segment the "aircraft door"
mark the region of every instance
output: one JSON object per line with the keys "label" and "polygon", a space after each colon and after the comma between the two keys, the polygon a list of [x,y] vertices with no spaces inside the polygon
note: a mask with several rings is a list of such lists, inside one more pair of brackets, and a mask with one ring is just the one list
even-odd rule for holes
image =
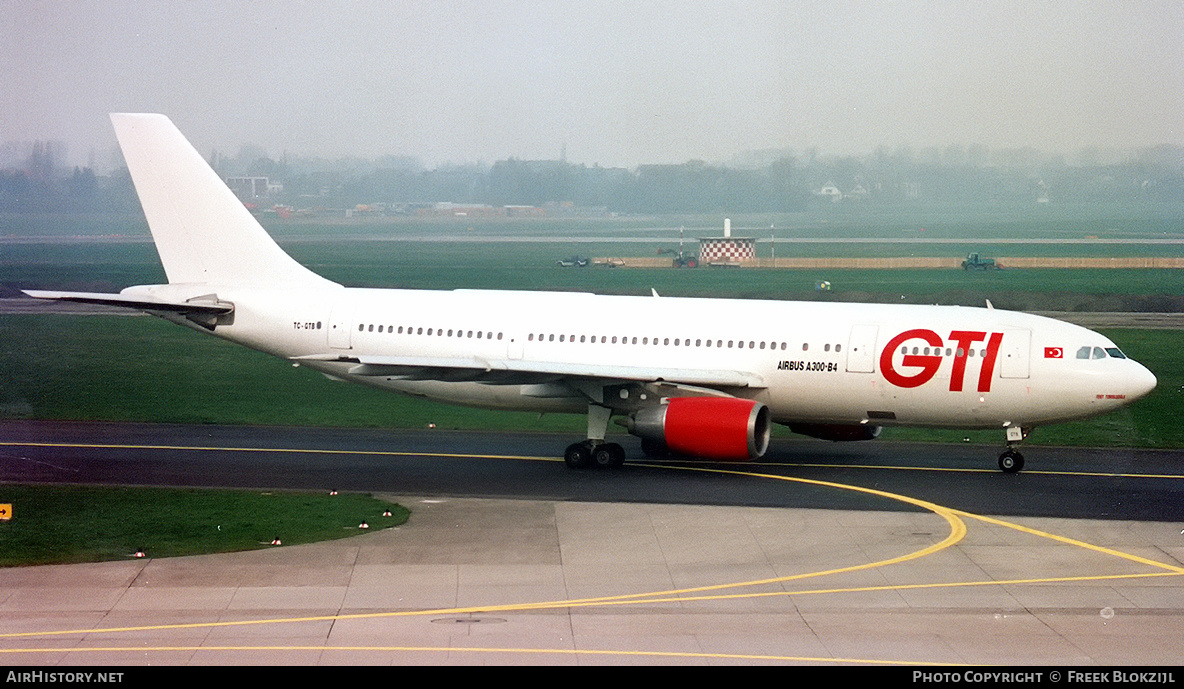
{"label": "aircraft door", "polygon": [[351,330],[351,321],[352,315],[348,310],[341,308],[334,308],[329,319],[327,333],[327,340],[330,347],[336,349],[352,349]]}
{"label": "aircraft door", "polygon": [[521,360],[523,357],[523,350],[524,348],[520,337],[515,336],[511,336],[507,344],[507,358],[511,360]]}
{"label": "aircraft door", "polygon": [[875,345],[878,332],[878,326],[872,325],[854,325],[851,330],[848,347],[846,370],[851,372],[874,373]]}
{"label": "aircraft door", "polygon": [[1005,329],[999,354],[1000,364],[1000,378],[1023,379],[1029,378],[1029,371],[1031,340],[1031,331],[1024,329]]}

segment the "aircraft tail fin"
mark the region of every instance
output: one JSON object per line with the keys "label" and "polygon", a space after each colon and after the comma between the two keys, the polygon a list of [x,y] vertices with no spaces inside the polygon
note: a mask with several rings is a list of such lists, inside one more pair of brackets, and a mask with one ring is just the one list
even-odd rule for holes
{"label": "aircraft tail fin", "polygon": [[302,266],[281,249],[167,116],[156,114],[111,114],[112,122],[169,282],[239,285],[320,285],[333,284]]}

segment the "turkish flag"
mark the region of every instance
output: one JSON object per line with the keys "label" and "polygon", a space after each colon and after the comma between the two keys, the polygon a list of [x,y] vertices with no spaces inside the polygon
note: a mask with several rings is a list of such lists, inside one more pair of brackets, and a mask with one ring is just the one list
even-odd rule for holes
{"label": "turkish flag", "polygon": [[1059,359],[1063,358],[1063,347],[1044,347],[1044,358],[1049,359]]}

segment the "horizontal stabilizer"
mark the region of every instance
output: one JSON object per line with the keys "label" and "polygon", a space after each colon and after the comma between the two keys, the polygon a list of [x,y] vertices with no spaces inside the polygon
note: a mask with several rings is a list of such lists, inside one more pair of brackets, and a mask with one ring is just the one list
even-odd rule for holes
{"label": "horizontal stabilizer", "polygon": [[170,301],[153,298],[149,295],[31,290],[22,290],[26,295],[38,299],[51,300],[100,305],[141,310],[171,319],[168,314],[174,314],[211,331],[219,325],[227,325],[233,323],[234,303],[221,301],[214,295],[207,295],[184,301]]}
{"label": "horizontal stabilizer", "polygon": [[34,290],[22,290],[26,295],[38,299],[65,301],[76,303],[84,303],[138,309],[148,311],[183,313],[201,313],[215,315],[224,315],[233,312],[233,304],[225,302],[200,300],[181,302],[168,302],[110,293],[69,292]]}

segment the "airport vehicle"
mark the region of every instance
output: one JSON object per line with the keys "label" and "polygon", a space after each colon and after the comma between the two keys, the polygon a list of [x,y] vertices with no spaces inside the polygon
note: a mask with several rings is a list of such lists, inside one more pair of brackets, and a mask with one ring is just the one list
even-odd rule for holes
{"label": "airport vehicle", "polygon": [[1033,427],[1105,413],[1136,401],[1156,387],[1156,377],[1097,332],[1048,318],[988,308],[684,298],[493,290],[438,291],[348,288],[319,276],[292,260],[269,236],[167,117],[151,114],[115,114],[113,123],[169,282],[129,287],[116,294],[27,290],[31,297],[127,306],[307,366],[335,378],[449,402],[489,408],[587,414],[587,439],[569,445],[563,456],[571,468],[620,466],[626,457],[620,444],[606,441],[606,429],[614,416],[652,452],[669,451],[720,460],[744,460],[761,456],[768,448],[771,422],[810,436],[837,441],[872,439],[884,425],[1001,429],[1008,444],[998,463],[1007,473],[1021,470],[1024,458],[1015,448]]}
{"label": "airport vehicle", "polygon": [[1002,269],[1001,266],[993,259],[981,257],[979,253],[973,252],[968,255],[961,265],[964,270],[971,271],[981,271]]}

